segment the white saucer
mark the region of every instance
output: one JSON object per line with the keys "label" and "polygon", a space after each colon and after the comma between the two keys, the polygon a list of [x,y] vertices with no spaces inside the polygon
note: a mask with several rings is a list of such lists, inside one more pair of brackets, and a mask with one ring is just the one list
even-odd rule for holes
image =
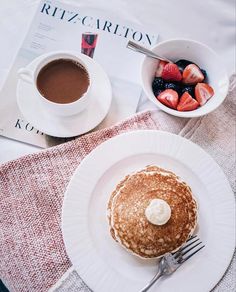
{"label": "white saucer", "polygon": [[[32,124],[37,129],[46,134],[57,137],[73,137],[88,132],[97,126],[106,116],[110,107],[112,96],[111,84],[107,75],[101,66],[89,57],[80,53],[71,51],[74,55],[78,55],[82,60],[85,59],[88,67],[90,67],[91,75],[93,82],[91,86],[91,101],[88,107],[82,112],[76,115],[65,117],[56,116],[48,112],[43,106],[36,96],[34,87],[30,84],[21,80],[18,81],[16,94],[17,96],[17,101],[19,108],[26,120]],[[45,54],[37,58],[29,64],[26,68],[33,69],[39,61],[45,57]]]}

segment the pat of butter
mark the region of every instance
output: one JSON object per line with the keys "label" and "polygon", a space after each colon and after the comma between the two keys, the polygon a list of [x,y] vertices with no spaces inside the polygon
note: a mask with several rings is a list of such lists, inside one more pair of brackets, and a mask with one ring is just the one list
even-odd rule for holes
{"label": "pat of butter", "polygon": [[156,225],[163,225],[166,223],[167,223],[171,216],[171,209],[168,203],[165,201],[161,199],[153,199],[148,206],[145,211],[145,215],[148,221],[153,224]]}

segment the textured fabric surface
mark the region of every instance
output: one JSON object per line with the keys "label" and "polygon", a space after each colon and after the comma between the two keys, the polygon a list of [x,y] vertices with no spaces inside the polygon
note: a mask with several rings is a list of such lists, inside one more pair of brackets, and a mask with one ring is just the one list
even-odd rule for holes
{"label": "textured fabric surface", "polygon": [[0,167],[0,246],[0,277],[3,281],[10,291],[45,291],[57,281],[66,271],[71,265],[65,251],[60,227],[61,217],[61,210],[64,193],[67,185],[73,173],[80,162],[92,149],[102,142],[111,137],[129,130],[142,129],[154,129],[160,127],[152,120],[150,111],[146,113],[140,114],[111,128],[92,133],[75,140],[35,154],[29,155],[5,164]]}
{"label": "textured fabric surface", "polygon": [[[57,282],[56,286],[52,287],[52,291],[89,291],[77,273],[73,269],[65,251],[60,228],[62,200],[66,187],[74,171],[84,157],[100,143],[116,135],[130,130],[145,129],[160,129],[182,135],[198,144],[214,157],[226,174],[235,191],[234,177],[235,149],[235,126],[234,122],[235,112],[235,76],[231,81],[231,90],[225,102],[214,112],[202,118],[189,120],[176,118],[159,111],[141,113],[113,127],[89,134],[75,140],[41,152],[23,157],[19,159],[5,164],[0,167],[0,254],[0,277],[11,291],[45,291]],[[213,291],[235,291],[235,257],[226,274]]]}
{"label": "textured fabric surface", "polygon": [[81,292],[87,292],[91,291],[88,287],[82,280],[81,278],[73,267],[72,265],[72,267],[67,270],[67,271],[62,277],[49,291],[60,292],[74,292],[72,291]]}

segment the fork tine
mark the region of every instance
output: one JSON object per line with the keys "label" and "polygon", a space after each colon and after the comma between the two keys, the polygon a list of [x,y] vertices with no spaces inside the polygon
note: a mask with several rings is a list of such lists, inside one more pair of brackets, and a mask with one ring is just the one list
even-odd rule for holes
{"label": "fork tine", "polygon": [[197,235],[194,235],[190,237],[186,242],[187,242],[197,237]]}
{"label": "fork tine", "polygon": [[192,246],[188,249],[184,251],[186,252],[182,252],[183,250],[181,252],[182,257],[183,256],[196,247],[202,243],[203,242],[199,242],[193,246]]}
{"label": "fork tine", "polygon": [[181,264],[188,260],[190,258],[195,254],[205,247],[205,245],[202,246],[188,256],[181,261]]}
{"label": "fork tine", "polygon": [[189,243],[183,246],[178,250],[175,252],[171,254],[176,255],[178,254],[193,244],[199,240],[201,240],[199,238],[195,239],[197,240],[191,241],[192,240],[197,237],[195,236],[197,235],[194,236],[187,241]]}

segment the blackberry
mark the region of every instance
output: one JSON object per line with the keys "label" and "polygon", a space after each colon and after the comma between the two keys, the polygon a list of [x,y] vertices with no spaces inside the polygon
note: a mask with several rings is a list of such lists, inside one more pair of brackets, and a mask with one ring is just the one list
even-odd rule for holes
{"label": "blackberry", "polygon": [[182,89],[182,95],[184,92],[188,92],[194,99],[194,92],[195,86],[184,86]]}
{"label": "blackberry", "polygon": [[154,91],[153,92],[156,98],[162,91],[163,93],[164,89],[156,89],[158,90]]}
{"label": "blackberry", "polygon": [[184,71],[185,68],[190,64],[194,64],[194,63],[188,60],[182,59],[181,59],[176,62],[175,63],[178,67],[180,71]]}
{"label": "blackberry", "polygon": [[181,92],[181,87],[178,83],[170,82],[166,82],[165,85],[165,89],[171,89],[175,90],[178,94],[181,94],[182,90]]}
{"label": "blackberry", "polygon": [[153,91],[156,90],[160,89],[164,89],[165,81],[160,77],[155,77],[152,84]]}
{"label": "blackberry", "polygon": [[200,69],[202,73],[204,76],[204,80],[208,79],[207,78],[207,74],[206,70],[202,69]]}

